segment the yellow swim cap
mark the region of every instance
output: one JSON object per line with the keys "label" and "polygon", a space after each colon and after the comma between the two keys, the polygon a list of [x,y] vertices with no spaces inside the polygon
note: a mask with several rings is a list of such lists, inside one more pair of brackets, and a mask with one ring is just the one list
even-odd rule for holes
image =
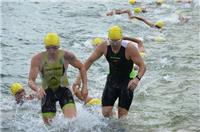
{"label": "yellow swim cap", "polygon": [[164,21],[160,20],[156,22],[155,25],[156,26],[160,28],[162,28],[164,25]]}
{"label": "yellow swim cap", "polygon": [[59,36],[55,33],[49,33],[45,36],[44,41],[45,46],[60,46],[60,40]]}
{"label": "yellow swim cap", "polygon": [[16,95],[16,93],[23,89],[23,88],[22,84],[18,83],[13,83],[10,88],[11,89],[11,93],[14,95]]}
{"label": "yellow swim cap", "polygon": [[135,7],[137,8],[134,8],[134,12],[137,13],[141,13],[142,11],[143,10],[139,7]]}
{"label": "yellow swim cap", "polygon": [[97,98],[94,98],[92,99],[85,105],[90,106],[97,105],[101,105],[101,100]]}
{"label": "yellow swim cap", "polygon": [[136,0],[129,0],[129,3],[133,5],[134,3],[135,5]]}
{"label": "yellow swim cap", "polygon": [[109,28],[108,34],[108,38],[112,40],[118,40],[122,39],[122,31],[120,27],[118,26],[113,26]]}
{"label": "yellow swim cap", "polygon": [[103,41],[103,39],[98,37],[92,40],[92,45],[96,46],[102,43]]}

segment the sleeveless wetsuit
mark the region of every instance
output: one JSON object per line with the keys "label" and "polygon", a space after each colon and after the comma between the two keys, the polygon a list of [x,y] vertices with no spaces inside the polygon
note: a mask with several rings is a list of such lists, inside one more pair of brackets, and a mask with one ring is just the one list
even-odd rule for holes
{"label": "sleeveless wetsuit", "polygon": [[46,52],[42,52],[42,58],[41,73],[40,73],[42,80],[42,85],[45,90],[46,94],[46,95],[42,100],[42,111],[43,117],[51,117],[55,115],[56,109],[56,101],[59,101],[59,103],[62,109],[65,108],[67,107],[65,106],[71,106],[75,107],[74,100],[71,92],[68,87],[67,89],[68,81],[65,71],[64,60],[64,51],[60,50],[58,50],[58,56],[56,61],[54,62],[49,62],[48,59],[48,53]]}
{"label": "sleeveless wetsuit", "polygon": [[107,46],[107,51],[106,58],[109,64],[109,67],[110,73],[108,74],[106,84],[103,92],[102,101],[102,106],[113,106],[118,97],[119,99],[119,101],[118,106],[127,110],[129,110],[133,97],[133,91],[127,89],[128,84],[131,78],[130,79],[130,74],[133,68],[133,61],[131,60],[127,60],[125,56],[125,52],[128,42],[129,41],[122,40],[121,46],[119,52],[115,54],[112,50],[110,45]]}

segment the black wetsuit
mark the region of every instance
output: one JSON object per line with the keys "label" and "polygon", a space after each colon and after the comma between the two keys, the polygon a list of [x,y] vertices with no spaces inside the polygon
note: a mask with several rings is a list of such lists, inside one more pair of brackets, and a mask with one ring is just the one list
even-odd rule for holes
{"label": "black wetsuit", "polygon": [[127,60],[125,56],[125,53],[126,47],[122,45],[118,53],[115,54],[112,50],[111,47],[111,45],[108,45],[107,49],[107,53],[106,58],[109,64],[109,68],[110,72],[107,77],[107,79],[103,94],[102,99],[102,106],[113,106],[118,97],[119,99],[119,101],[118,106],[127,110],[129,110],[133,97],[133,91],[128,89],[127,88],[128,84],[130,80],[129,74],[131,73],[133,66],[133,61],[131,60]]}

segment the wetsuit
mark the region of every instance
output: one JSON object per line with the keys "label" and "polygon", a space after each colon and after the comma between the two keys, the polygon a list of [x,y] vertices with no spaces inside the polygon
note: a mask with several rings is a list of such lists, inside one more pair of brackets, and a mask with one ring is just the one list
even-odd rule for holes
{"label": "wetsuit", "polygon": [[121,45],[119,52],[115,54],[112,50],[110,45],[107,46],[107,51],[106,58],[109,64],[109,75],[108,73],[106,84],[103,92],[102,101],[102,106],[113,106],[118,97],[119,99],[119,101],[118,106],[127,110],[129,110],[133,97],[133,91],[128,89],[127,88],[129,82],[131,78],[130,79],[130,74],[133,68],[133,62],[130,58],[130,60],[127,60],[125,56],[125,52],[128,42],[129,41],[122,40]]}
{"label": "wetsuit", "polygon": [[64,60],[64,51],[60,50],[58,50],[58,57],[56,61],[54,62],[53,63],[48,61],[48,53],[43,51],[42,56],[41,75],[42,81],[42,85],[45,90],[46,94],[46,95],[42,100],[42,111],[43,117],[51,117],[55,115],[56,111],[56,102],[59,101],[59,103],[62,109],[63,109],[70,106],[75,107],[75,105],[73,97],[71,92],[68,87],[67,89],[68,81],[65,71]]}

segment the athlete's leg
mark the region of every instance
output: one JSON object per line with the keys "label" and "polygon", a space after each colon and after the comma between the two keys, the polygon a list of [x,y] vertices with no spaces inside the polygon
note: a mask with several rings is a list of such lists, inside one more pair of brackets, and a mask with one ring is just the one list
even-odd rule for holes
{"label": "athlete's leg", "polygon": [[64,116],[64,117],[72,119],[71,118],[77,117],[76,116],[76,108],[74,103],[70,103],[72,104],[68,104],[64,105],[64,107],[62,109]]}
{"label": "athlete's leg", "polygon": [[118,118],[123,118],[127,117],[128,113],[128,110],[124,108],[118,107]]}
{"label": "athlete's leg", "polygon": [[54,112],[45,112],[47,113],[42,113],[43,122],[48,125],[50,125],[52,121],[52,120],[54,117],[56,113]]}
{"label": "athlete's leg", "polygon": [[53,91],[50,89],[46,89],[45,91],[46,93],[46,97],[45,95],[43,99],[42,97],[41,105],[42,109],[42,115],[44,123],[49,125],[51,122],[53,117],[55,116],[56,112],[56,102],[55,100]]}
{"label": "athlete's leg", "polygon": [[58,91],[56,92],[56,96],[60,99],[58,99],[64,115],[64,117],[69,118],[77,117],[76,116],[76,108],[75,104],[71,91],[68,89],[70,88],[60,87]]}
{"label": "athlete's leg", "polygon": [[112,112],[113,106],[103,106],[102,109],[102,113],[104,117],[111,117],[112,116]]}
{"label": "athlete's leg", "polygon": [[119,98],[118,111],[118,117],[121,118],[125,118],[128,114],[129,109],[133,99],[133,91],[128,89],[127,87],[129,80],[128,78],[127,80],[126,80],[123,82],[122,82],[120,94]]}
{"label": "athlete's leg", "polygon": [[116,85],[117,87],[115,80],[111,79],[108,75],[105,87],[103,92],[102,99],[102,113],[104,117],[108,117],[112,116],[112,112],[113,114],[112,110],[115,102],[118,97],[119,93],[119,91],[120,90],[116,89]]}

